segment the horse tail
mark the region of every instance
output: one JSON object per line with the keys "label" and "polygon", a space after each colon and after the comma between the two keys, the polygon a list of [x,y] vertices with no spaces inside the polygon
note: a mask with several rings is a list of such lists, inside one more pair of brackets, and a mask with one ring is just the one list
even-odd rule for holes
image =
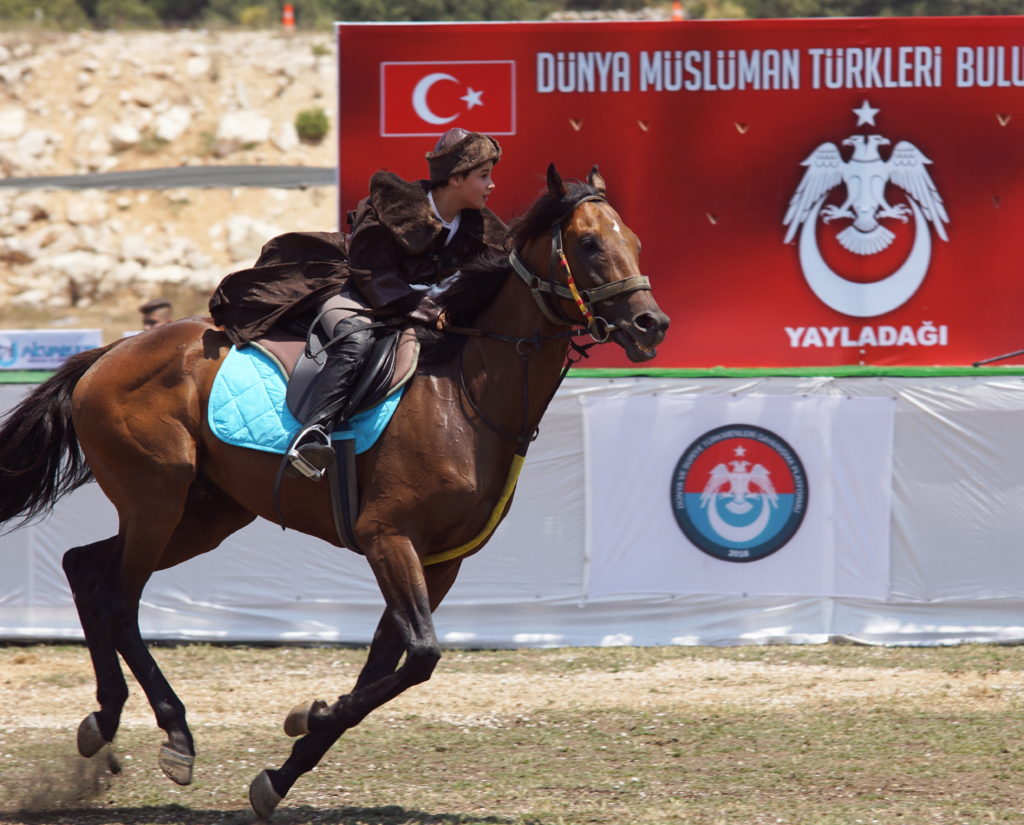
{"label": "horse tail", "polygon": [[85,372],[120,340],[108,345],[84,351],[68,358],[52,377],[39,385],[0,422],[0,524],[20,517],[17,528],[48,513],[60,498],[93,479],[92,473],[80,449],[71,416],[71,399],[74,388]]}

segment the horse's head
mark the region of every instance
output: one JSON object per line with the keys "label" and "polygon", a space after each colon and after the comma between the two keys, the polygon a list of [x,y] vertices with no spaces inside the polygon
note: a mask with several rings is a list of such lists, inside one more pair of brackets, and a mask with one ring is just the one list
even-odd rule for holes
{"label": "horse's head", "polygon": [[[535,228],[538,215],[548,215],[549,233],[524,231],[517,238],[522,245],[512,259],[517,271],[531,285],[545,315],[555,322],[586,325],[596,340],[613,340],[623,348],[631,361],[640,362],[653,358],[669,324],[669,319],[653,298],[648,280],[639,273],[640,242],[607,200],[605,182],[595,166],[590,172],[587,183],[565,183],[552,163],[548,169],[544,210],[536,214],[524,229]],[[557,296],[557,300],[539,298],[539,292]]]}

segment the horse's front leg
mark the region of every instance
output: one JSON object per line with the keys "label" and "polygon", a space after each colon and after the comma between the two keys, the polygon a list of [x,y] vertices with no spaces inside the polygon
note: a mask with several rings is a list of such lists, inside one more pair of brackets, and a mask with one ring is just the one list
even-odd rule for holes
{"label": "horse's front leg", "polygon": [[[373,553],[369,559],[388,605],[379,623],[364,666],[352,692],[342,696],[332,705],[319,701],[293,709],[284,726],[289,735],[305,735],[296,742],[288,759],[278,770],[263,771],[250,785],[250,801],[255,812],[263,818],[269,818],[278,804],[301,775],[315,767],[326,752],[346,730],[356,725],[371,712],[413,685],[428,680],[440,656],[440,648],[435,636],[431,614],[444,598],[457,576],[460,559],[423,569],[408,539],[395,540],[390,549]],[[405,659],[401,667],[396,667],[404,652]]]}

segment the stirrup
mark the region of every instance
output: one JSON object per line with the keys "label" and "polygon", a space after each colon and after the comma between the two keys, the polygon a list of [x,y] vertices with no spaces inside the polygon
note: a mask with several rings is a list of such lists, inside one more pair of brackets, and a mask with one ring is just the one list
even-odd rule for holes
{"label": "stirrup", "polygon": [[315,481],[319,481],[327,470],[318,468],[309,462],[299,451],[300,446],[307,446],[303,442],[307,436],[312,436],[322,441],[324,446],[333,451],[330,434],[317,424],[313,424],[300,431],[292,441],[286,453],[291,466],[303,476]]}

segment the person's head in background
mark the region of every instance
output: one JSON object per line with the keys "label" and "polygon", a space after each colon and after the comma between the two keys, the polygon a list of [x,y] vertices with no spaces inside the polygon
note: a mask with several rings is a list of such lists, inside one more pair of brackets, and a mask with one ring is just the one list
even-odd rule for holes
{"label": "person's head in background", "polygon": [[145,303],[139,307],[139,311],[142,315],[142,323],[143,329],[148,329],[165,324],[170,323],[173,319],[173,308],[171,302],[165,299],[155,299]]}

